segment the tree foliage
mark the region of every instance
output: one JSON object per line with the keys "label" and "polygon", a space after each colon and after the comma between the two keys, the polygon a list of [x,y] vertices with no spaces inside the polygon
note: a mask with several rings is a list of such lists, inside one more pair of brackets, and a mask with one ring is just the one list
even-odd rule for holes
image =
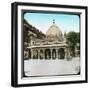
{"label": "tree foliage", "polygon": [[73,56],[74,58],[75,54],[75,45],[76,47],[77,43],[80,43],[80,33],[79,32],[77,33],[73,31],[72,31],[68,33],[67,36],[67,42],[70,48],[71,52],[71,56]]}

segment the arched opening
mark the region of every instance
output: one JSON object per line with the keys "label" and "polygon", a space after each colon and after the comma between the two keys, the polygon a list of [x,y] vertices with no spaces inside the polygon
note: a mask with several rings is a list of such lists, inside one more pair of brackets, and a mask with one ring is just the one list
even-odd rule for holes
{"label": "arched opening", "polygon": [[29,57],[31,60],[31,50],[29,48]]}
{"label": "arched opening", "polygon": [[60,48],[58,51],[58,59],[64,59],[65,57],[65,52],[63,48]]}
{"label": "arched opening", "polygon": [[43,59],[43,50],[40,50],[40,59]]}
{"label": "arched opening", "polygon": [[45,52],[45,59],[50,59],[51,58],[51,54],[50,49],[46,49]]}
{"label": "arched opening", "polygon": [[38,59],[38,50],[33,50],[33,59]]}
{"label": "arched opening", "polygon": [[27,49],[23,51],[25,52],[23,53],[24,55],[24,59],[29,59],[29,50]]}
{"label": "arched opening", "polygon": [[56,50],[54,48],[52,51],[52,59],[56,59]]}

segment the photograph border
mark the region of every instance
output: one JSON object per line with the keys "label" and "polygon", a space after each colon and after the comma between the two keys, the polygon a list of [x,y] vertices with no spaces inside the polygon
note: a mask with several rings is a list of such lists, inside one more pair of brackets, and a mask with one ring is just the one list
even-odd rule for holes
{"label": "photograph border", "polygon": [[[14,87],[29,86],[34,86],[49,85],[64,84],[80,83],[87,83],[88,81],[88,70],[87,66],[88,68],[88,63],[87,58],[88,56],[87,53],[88,55],[87,51],[88,53],[87,48],[88,47],[87,44],[88,42],[87,41],[88,37],[87,39],[88,35],[87,37],[88,31],[88,27],[87,29],[88,25],[88,7],[86,6],[81,6],[65,5],[50,4],[38,3],[29,3],[19,2],[15,2],[11,4],[11,85]],[[39,83],[25,84],[18,84],[18,13],[17,9],[18,11],[18,6],[21,6],[19,5],[34,6],[40,6],[38,7],[42,6],[47,7],[64,8],[69,8],[80,9],[84,9],[85,11],[85,80],[70,81],[56,82]]]}
{"label": "photograph border", "polygon": [[[55,11],[50,11],[36,10],[22,10],[21,13],[22,13],[21,18],[21,22],[22,20],[21,24],[22,28],[21,26],[22,30],[24,30],[24,14],[27,13],[35,13],[48,14],[59,14],[57,15],[61,14],[72,15],[77,15],[79,18],[79,32],[81,32],[81,19],[80,14],[82,13],[74,12],[65,12],[61,11],[63,12]],[[21,74],[22,72],[22,79],[24,76],[25,75],[24,72],[24,40],[23,42],[24,38],[24,35],[23,37],[24,33],[22,32],[20,33],[23,33],[21,35],[22,39],[21,37],[22,41],[22,61],[23,59],[22,65],[22,69],[21,67],[22,71]],[[25,76],[26,77],[45,77],[45,76],[47,77],[50,76],[48,77],[53,76],[67,76],[71,75],[69,76],[77,75],[79,74],[65,74],[67,75],[61,74],[63,75],[46,75],[32,76]]]}

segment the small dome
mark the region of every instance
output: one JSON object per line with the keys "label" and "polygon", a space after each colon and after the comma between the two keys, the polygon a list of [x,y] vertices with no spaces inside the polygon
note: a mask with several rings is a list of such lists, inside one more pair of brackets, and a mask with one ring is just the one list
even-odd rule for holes
{"label": "small dome", "polygon": [[46,33],[46,36],[50,38],[58,38],[61,42],[63,38],[63,37],[62,33],[60,29],[55,23],[55,21],[53,21],[53,26],[52,24]]}

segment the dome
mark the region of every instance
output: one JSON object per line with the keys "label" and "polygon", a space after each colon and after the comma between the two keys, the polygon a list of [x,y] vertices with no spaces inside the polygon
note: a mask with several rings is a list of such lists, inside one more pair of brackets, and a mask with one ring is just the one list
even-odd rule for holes
{"label": "dome", "polygon": [[62,40],[63,36],[62,37],[62,33],[60,29],[55,23],[55,21],[53,21],[53,26],[52,24],[46,33],[46,36],[50,38],[56,38],[60,40]]}

